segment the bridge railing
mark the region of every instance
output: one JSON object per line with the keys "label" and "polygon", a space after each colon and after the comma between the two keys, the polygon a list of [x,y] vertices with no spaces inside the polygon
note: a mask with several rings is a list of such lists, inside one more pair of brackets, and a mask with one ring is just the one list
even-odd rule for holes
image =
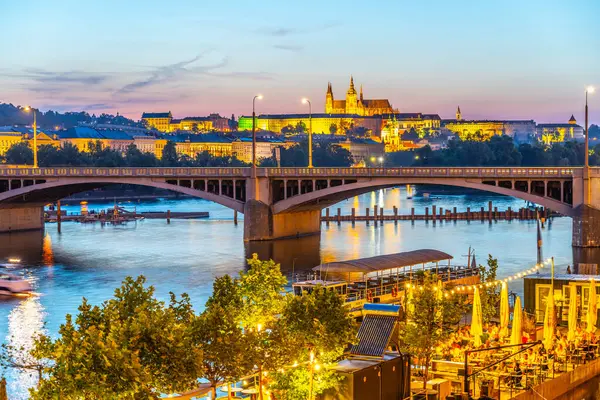
{"label": "bridge railing", "polygon": [[175,177],[179,178],[184,177],[195,177],[199,176],[206,177],[243,177],[248,174],[248,168],[185,168],[181,167],[171,168],[167,167],[163,168],[148,167],[134,168],[77,167],[50,167],[48,168],[0,168],[0,177],[17,177],[21,178],[34,177]]}
{"label": "bridge railing", "polygon": [[259,176],[282,177],[368,177],[376,176],[389,177],[454,177],[509,178],[522,177],[527,178],[544,177],[571,177],[575,168],[569,167],[509,168],[493,167],[495,168],[475,167],[416,167],[384,168],[332,168],[273,168],[259,169]]}
{"label": "bridge railing", "polygon": [[[512,178],[561,177],[565,178],[572,177],[575,170],[581,168],[565,167],[543,167],[535,168],[509,167],[505,168],[499,167],[409,167],[387,168],[348,168],[329,167],[325,168],[257,168],[258,177],[287,178],[330,178],[391,177],[443,177]],[[251,177],[251,168],[185,168],[181,167],[173,168],[144,168],[64,167],[36,168],[28,168],[0,167],[0,177],[13,177],[17,178],[38,177],[171,177],[179,178],[192,177]]]}

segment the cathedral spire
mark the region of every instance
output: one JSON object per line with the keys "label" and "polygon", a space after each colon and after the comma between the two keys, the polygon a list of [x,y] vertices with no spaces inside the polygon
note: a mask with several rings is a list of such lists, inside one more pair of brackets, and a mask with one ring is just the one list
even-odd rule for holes
{"label": "cathedral spire", "polygon": [[362,103],[363,99],[363,87],[361,83],[360,88],[360,100]]}
{"label": "cathedral spire", "polygon": [[331,82],[328,82],[327,94],[332,94],[332,87]]}
{"label": "cathedral spire", "polygon": [[347,93],[350,94],[356,95],[356,91],[354,86],[353,77],[351,74],[350,85]]}
{"label": "cathedral spire", "polygon": [[457,121],[461,121],[462,120],[462,116],[460,108],[460,106],[457,107],[456,115],[456,119]]}

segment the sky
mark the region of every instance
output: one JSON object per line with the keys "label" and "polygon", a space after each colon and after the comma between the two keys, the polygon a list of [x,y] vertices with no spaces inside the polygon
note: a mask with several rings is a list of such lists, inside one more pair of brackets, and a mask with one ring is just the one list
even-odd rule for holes
{"label": "sky", "polygon": [[120,113],[137,120],[143,112],[171,111],[175,117],[202,116],[215,112],[225,116],[251,114],[253,96],[260,93],[265,97],[257,103],[257,113],[305,113],[308,106],[300,102],[303,97],[311,99],[313,112],[323,112],[327,83],[331,81],[336,99],[343,99],[352,74],[357,88],[362,84],[365,98],[386,98],[401,112],[437,113],[443,118],[453,118],[459,104],[465,119],[534,119],[538,122],[566,122],[572,114],[583,124],[585,87],[594,84],[599,90],[589,98],[591,123],[600,123],[600,0],[591,0],[451,0],[327,1],[264,0],[216,1],[198,0],[142,1],[0,0],[0,23],[4,32],[0,39],[0,102],[32,106],[44,110]]}

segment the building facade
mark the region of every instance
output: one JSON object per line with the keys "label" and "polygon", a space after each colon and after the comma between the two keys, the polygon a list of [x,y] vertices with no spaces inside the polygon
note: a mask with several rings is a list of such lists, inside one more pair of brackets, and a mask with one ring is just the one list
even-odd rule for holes
{"label": "building facade", "polygon": [[539,140],[547,144],[555,142],[562,142],[570,140],[585,140],[585,131],[583,127],[577,124],[577,122],[573,114],[567,123],[545,123],[537,125],[536,135]]}
{"label": "building facade", "polygon": [[364,99],[362,85],[358,94],[354,86],[353,77],[351,77],[349,89],[346,94],[345,100],[335,100],[331,84],[329,82],[326,94],[325,111],[326,114],[352,114],[362,116],[384,115],[396,112],[387,99]]}
{"label": "building facade", "polygon": [[456,119],[446,120],[442,121],[442,128],[464,140],[469,140],[486,141],[495,136],[507,135],[515,139],[521,139],[535,136],[536,124],[534,120],[464,120],[459,106],[456,113]]}
{"label": "building facade", "polygon": [[153,128],[159,131],[164,132],[170,132],[170,126],[173,119],[171,112],[167,112],[153,113],[148,113],[144,112],[141,117],[142,121],[146,122],[149,128]]}

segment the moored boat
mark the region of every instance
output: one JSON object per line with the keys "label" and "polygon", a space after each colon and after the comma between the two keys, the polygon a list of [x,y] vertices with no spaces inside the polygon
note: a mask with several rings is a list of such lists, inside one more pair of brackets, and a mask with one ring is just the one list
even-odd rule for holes
{"label": "moored boat", "polygon": [[10,296],[15,295],[28,295],[31,293],[32,289],[30,282],[16,275],[11,274],[7,273],[0,273],[0,295],[6,295]]}
{"label": "moored boat", "polygon": [[310,293],[316,286],[321,286],[338,293],[344,297],[352,316],[361,318],[363,308],[366,303],[399,304],[404,306],[406,289],[422,281],[426,272],[435,274],[444,285],[454,286],[471,285],[479,283],[479,268],[470,266],[451,266],[450,261],[454,258],[446,253],[431,249],[418,250],[360,259],[322,264],[314,268],[315,276],[311,279],[292,283],[294,294],[300,296],[305,292]]}

